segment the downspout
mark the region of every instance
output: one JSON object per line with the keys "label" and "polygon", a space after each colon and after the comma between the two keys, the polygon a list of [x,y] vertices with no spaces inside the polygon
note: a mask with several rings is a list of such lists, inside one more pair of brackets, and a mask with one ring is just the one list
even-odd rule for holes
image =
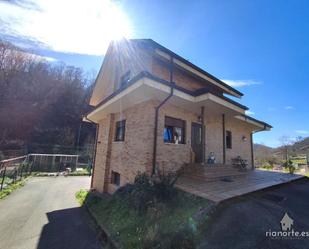
{"label": "downspout", "polygon": [[98,138],[98,133],[99,127],[98,127],[99,125],[91,120],[86,116],[84,116],[86,120],[93,124],[95,124],[96,130],[94,146],[94,150],[92,162],[92,169],[91,180],[90,189],[94,188],[93,187],[93,178],[95,167],[96,154]]}
{"label": "downspout", "polygon": [[152,170],[152,175],[155,175],[156,171],[157,153],[157,143],[158,127],[158,123],[159,111],[162,106],[173,96],[174,89],[173,76],[173,57],[171,57],[171,61],[170,76],[171,89],[170,93],[155,109],[155,119],[154,136],[153,151]]}

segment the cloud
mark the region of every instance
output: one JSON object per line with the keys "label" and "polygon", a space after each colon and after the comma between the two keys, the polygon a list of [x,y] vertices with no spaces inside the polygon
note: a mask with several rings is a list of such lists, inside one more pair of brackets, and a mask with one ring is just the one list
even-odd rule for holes
{"label": "cloud", "polygon": [[289,110],[291,110],[295,108],[292,106],[285,106],[284,109]]}
{"label": "cloud", "polygon": [[304,135],[307,134],[309,134],[309,131],[307,130],[295,130],[296,133]]}
{"label": "cloud", "polygon": [[261,84],[261,82],[260,81],[250,80],[236,80],[222,79],[222,81],[229,85],[233,87],[239,87],[255,85]]}
{"label": "cloud", "polygon": [[113,39],[117,39],[124,36],[127,37],[131,35],[131,30],[129,22],[127,18],[121,10],[120,6],[114,0],[93,0],[89,1],[85,0],[21,0],[17,1],[0,1],[0,35],[10,37],[15,40],[28,41],[43,48],[61,52],[95,55],[100,55],[104,54],[108,44]]}
{"label": "cloud", "polygon": [[245,114],[248,115],[255,115],[255,112],[247,110],[246,112],[245,110]]}

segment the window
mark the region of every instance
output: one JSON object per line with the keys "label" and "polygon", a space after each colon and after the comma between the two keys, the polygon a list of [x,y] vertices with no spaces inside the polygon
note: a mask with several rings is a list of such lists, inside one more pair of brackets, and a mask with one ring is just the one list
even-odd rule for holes
{"label": "window", "polygon": [[115,137],[115,141],[124,141],[125,135],[125,128],[126,120],[124,120],[116,122],[116,128]]}
{"label": "window", "polygon": [[232,147],[232,132],[230,131],[226,131],[226,148],[231,149]]}
{"label": "window", "polygon": [[111,183],[116,185],[119,186],[120,184],[120,174],[114,171],[112,171],[111,174]]}
{"label": "window", "polygon": [[130,79],[130,74],[131,74],[130,70],[126,72],[126,73],[121,76],[120,81],[120,88],[122,88],[126,86]]}
{"label": "window", "polygon": [[167,143],[184,144],[185,142],[185,121],[180,119],[177,119],[169,117],[165,117],[164,139],[164,142]]}

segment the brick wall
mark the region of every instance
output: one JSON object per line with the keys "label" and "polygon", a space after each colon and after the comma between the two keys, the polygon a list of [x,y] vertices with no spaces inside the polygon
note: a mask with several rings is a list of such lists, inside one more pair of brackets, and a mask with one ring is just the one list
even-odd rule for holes
{"label": "brick wall", "polygon": [[[188,111],[182,109],[168,103],[160,109],[158,126],[157,165],[159,168],[165,171],[175,171],[177,170],[186,163],[190,163],[192,155],[191,152],[191,123],[198,121],[198,115]],[[185,144],[172,144],[164,143],[163,135],[165,122],[165,116],[167,116],[179,119],[185,120],[186,125],[185,132]]]}
{"label": "brick wall", "polygon": [[[251,159],[252,161],[251,154],[251,144],[250,137],[251,131],[252,129],[250,125],[240,120],[233,118],[227,118],[226,123],[226,130],[228,130],[232,131],[232,149],[226,149],[226,163],[231,163],[231,159],[240,156],[248,161],[249,167],[251,167]],[[247,139],[246,140],[242,140],[243,136]]]}
{"label": "brick wall", "polygon": [[[96,163],[94,175],[94,186],[99,192],[103,191],[103,183],[105,178],[106,191],[110,193],[114,192],[118,188],[111,183],[111,170],[116,171],[121,175],[120,186],[133,182],[138,172],[146,172],[151,173],[152,166],[154,125],[155,115],[155,107],[160,103],[157,101],[148,101],[135,106],[122,112],[114,114],[114,117],[110,115],[101,120],[99,127],[99,134],[96,158]],[[198,114],[184,110],[167,102],[160,110],[158,122],[157,159],[157,167],[166,172],[178,170],[183,165],[192,161],[191,138],[191,126],[192,122],[197,122],[198,118]],[[250,133],[251,129],[250,125],[232,118],[226,117],[226,130],[232,131],[232,149],[226,149],[226,163],[230,163],[232,158],[239,155],[245,159],[251,164]],[[215,115],[205,116],[205,120],[206,130],[205,134],[206,148],[206,160],[210,152],[214,152],[216,157],[217,163],[223,163],[223,153],[222,114]],[[185,133],[185,144],[170,144],[164,143],[163,135],[165,122],[165,116],[185,120],[186,124]],[[126,120],[125,142],[114,142],[116,121]],[[108,133],[111,132],[112,140],[110,144],[110,157],[108,157]],[[245,141],[241,140],[244,135],[248,139]],[[109,165],[110,169],[106,169]]]}
{"label": "brick wall", "polygon": [[[132,183],[138,172],[150,172],[152,163],[153,136],[154,122],[154,105],[152,101],[148,101],[137,105],[133,108],[128,109],[120,113],[114,114],[114,118],[110,129],[112,140],[110,146],[110,168],[104,177],[104,171],[107,165],[106,163],[107,143],[105,142],[98,144],[97,150],[95,171],[94,176],[94,188],[101,192],[103,189],[103,178],[107,186],[106,192],[113,193],[118,187],[111,183],[111,170],[120,173],[120,186],[124,185],[127,183]],[[126,121],[125,141],[114,141],[115,135],[115,130],[116,122],[125,119]],[[100,127],[99,134],[100,140],[108,140],[107,132],[110,130],[106,128],[110,120],[105,118],[100,123]]]}
{"label": "brick wall", "polygon": [[210,152],[214,153],[216,159],[216,163],[223,163],[223,136],[222,119],[222,115],[223,114],[219,113],[217,114],[205,115],[205,124],[206,128],[205,133],[205,148],[206,152],[205,157],[207,162],[207,160]]}
{"label": "brick wall", "polygon": [[105,173],[107,157],[108,141],[108,137],[110,130],[110,126],[109,126],[111,118],[111,115],[107,115],[106,117],[102,118],[102,119],[99,123],[99,127],[97,144],[96,153],[95,165],[93,175],[93,188],[100,192],[103,192]]}

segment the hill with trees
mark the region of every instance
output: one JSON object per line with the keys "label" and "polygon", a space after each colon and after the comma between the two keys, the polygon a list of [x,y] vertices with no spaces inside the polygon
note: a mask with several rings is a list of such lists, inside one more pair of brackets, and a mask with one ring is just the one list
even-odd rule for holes
{"label": "hill with trees", "polygon": [[94,78],[87,74],[82,69],[60,63],[51,63],[41,57],[6,42],[0,40],[0,151],[22,148],[26,146],[38,144],[51,146],[55,145],[73,147],[77,145],[77,140],[79,140],[79,146],[94,139],[94,127],[90,124],[84,124],[80,133],[80,127],[82,114],[89,110],[88,100],[91,94]]}

